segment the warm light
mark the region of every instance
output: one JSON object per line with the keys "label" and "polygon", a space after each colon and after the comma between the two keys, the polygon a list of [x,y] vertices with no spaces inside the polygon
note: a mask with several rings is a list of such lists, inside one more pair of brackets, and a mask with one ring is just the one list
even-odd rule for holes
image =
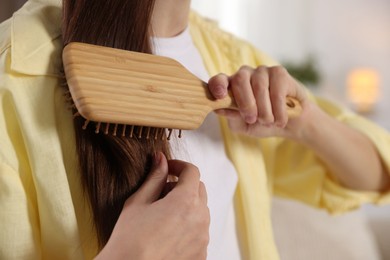
{"label": "warm light", "polygon": [[374,106],[378,100],[379,96],[379,89],[380,81],[378,73],[374,70],[370,69],[357,69],[350,72],[347,79],[347,95],[349,99],[353,104],[358,112],[365,113],[372,111]]}

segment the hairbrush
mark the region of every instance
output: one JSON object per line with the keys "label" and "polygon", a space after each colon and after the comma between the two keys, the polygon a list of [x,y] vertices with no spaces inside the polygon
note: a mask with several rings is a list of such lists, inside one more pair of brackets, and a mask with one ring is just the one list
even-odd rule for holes
{"label": "hairbrush", "polygon": [[[73,42],[64,47],[63,54],[63,62],[65,75],[71,96],[78,113],[88,122],[92,121],[98,124],[105,123],[108,129],[108,124],[121,125],[140,126],[158,128],[188,130],[197,128],[201,125],[208,113],[214,110],[227,108],[232,109],[238,109],[231,94],[222,99],[215,99],[208,90],[207,84],[192,74],[178,62],[170,58],[83,43]],[[290,97],[286,97],[286,108],[289,118],[298,116],[302,109],[298,101]]]}

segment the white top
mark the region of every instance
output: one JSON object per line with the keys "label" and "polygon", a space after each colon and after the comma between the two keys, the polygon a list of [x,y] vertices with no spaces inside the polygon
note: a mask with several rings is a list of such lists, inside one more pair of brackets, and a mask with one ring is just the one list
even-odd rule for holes
{"label": "white top", "polygon": [[[239,247],[237,238],[233,202],[233,198],[237,183],[237,174],[232,164],[226,156],[218,120],[214,113],[210,113],[200,128],[193,131],[184,131],[182,139],[174,139],[170,141],[174,158],[191,162],[199,168],[202,180],[205,184],[208,196],[208,204],[210,211],[211,218],[210,229],[210,241],[208,249],[208,259],[213,260],[230,260],[241,259],[239,251]],[[184,32],[175,37],[169,38],[153,38],[154,53],[158,55],[169,57],[178,61],[190,71],[201,79],[207,82],[209,78],[201,57],[198,51],[194,45],[188,27]]]}

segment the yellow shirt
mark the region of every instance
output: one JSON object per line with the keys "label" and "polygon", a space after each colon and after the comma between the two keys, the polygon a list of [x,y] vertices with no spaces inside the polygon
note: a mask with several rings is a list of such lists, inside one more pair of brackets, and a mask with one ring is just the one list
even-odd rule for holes
{"label": "yellow shirt", "polygon": [[[63,97],[63,91],[59,84],[59,71],[61,67],[61,0],[31,0],[10,19],[0,25],[0,218],[0,259],[91,259],[97,252],[96,242],[87,202],[84,198],[80,185],[71,114]],[[257,139],[238,135],[230,132],[225,121],[221,120],[227,155],[235,165],[239,178],[238,187],[235,198],[237,218],[240,229],[240,242],[244,259],[267,260],[278,259],[272,235],[270,220],[270,196],[277,195],[300,200],[313,206],[325,209],[332,213],[339,213],[353,209],[366,202],[383,203],[390,201],[389,196],[375,193],[356,192],[341,187],[331,179],[331,175],[312,152],[293,142],[277,138]],[[191,14],[190,25],[192,36],[211,75],[221,72],[229,74],[234,72],[243,64],[255,66],[276,64],[272,60],[249,44],[219,30],[213,22],[207,21],[195,14]],[[387,168],[390,169],[390,137],[387,132],[364,119],[322,100],[315,100],[323,109],[336,118],[365,133],[375,144]]]}

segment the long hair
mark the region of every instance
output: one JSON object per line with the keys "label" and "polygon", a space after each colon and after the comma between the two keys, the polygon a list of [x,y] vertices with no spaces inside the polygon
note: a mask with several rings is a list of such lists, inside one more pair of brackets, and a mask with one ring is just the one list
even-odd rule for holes
{"label": "long hair", "polygon": [[[103,130],[99,134],[95,134],[96,126],[90,124],[83,130],[84,119],[78,116],[74,123],[77,150],[81,174],[81,182],[90,203],[100,249],[106,244],[111,234],[125,201],[142,183],[150,170],[154,154],[158,151],[162,151],[169,158],[169,148],[167,142],[161,139],[129,137],[129,134],[113,136],[111,128],[111,134],[105,134]],[[64,47],[70,42],[75,41],[147,53],[151,53],[150,32],[150,22],[155,0],[63,0],[63,15],[62,32]],[[130,131],[125,129],[120,131]]]}

